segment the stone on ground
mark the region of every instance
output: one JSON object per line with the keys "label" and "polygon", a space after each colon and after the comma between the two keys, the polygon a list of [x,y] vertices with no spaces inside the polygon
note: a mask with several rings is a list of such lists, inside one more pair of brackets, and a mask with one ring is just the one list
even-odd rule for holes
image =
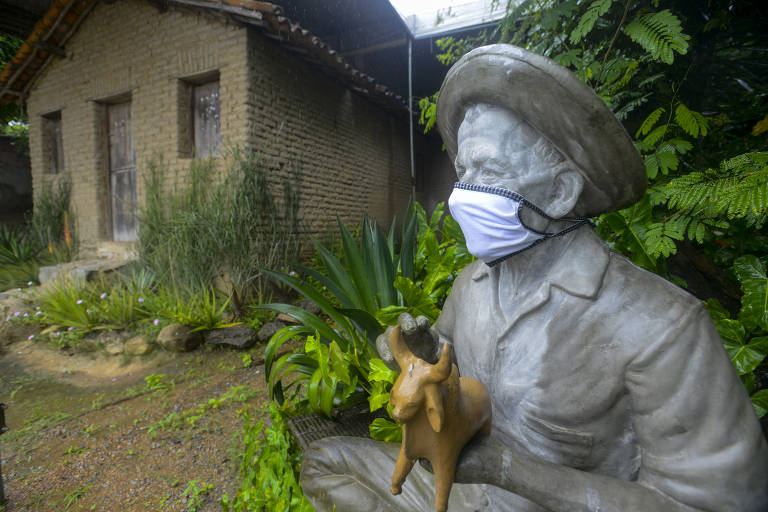
{"label": "stone on ground", "polygon": [[205,336],[206,340],[206,344],[215,345],[226,345],[244,349],[252,347],[258,340],[256,331],[245,325],[239,325],[230,327],[208,331]]}
{"label": "stone on ground", "polygon": [[203,340],[200,331],[192,332],[190,327],[182,324],[176,323],[167,326],[160,331],[157,338],[157,343],[166,350],[176,352],[184,352],[193,350],[201,345]]}
{"label": "stone on ground", "polygon": [[124,349],[125,354],[130,355],[144,355],[149,353],[152,351],[153,347],[146,335],[138,335],[131,338],[125,342]]}
{"label": "stone on ground", "polygon": [[286,326],[283,322],[277,321],[269,322],[262,325],[257,335],[258,339],[265,342],[269,340],[275,333]]}

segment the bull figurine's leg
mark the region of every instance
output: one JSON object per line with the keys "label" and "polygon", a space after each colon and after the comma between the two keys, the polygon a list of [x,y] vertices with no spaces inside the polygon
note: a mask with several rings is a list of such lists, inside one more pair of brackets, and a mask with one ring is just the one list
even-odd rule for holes
{"label": "bull figurine's leg", "polygon": [[449,498],[454,478],[457,463],[458,453],[447,453],[438,459],[431,461],[434,472],[435,480],[435,508],[437,512],[446,512]]}
{"label": "bull figurine's leg", "polygon": [[393,475],[390,490],[393,495],[399,495],[402,491],[402,485],[413,467],[415,460],[408,459],[405,453],[404,443],[403,443],[400,450]]}

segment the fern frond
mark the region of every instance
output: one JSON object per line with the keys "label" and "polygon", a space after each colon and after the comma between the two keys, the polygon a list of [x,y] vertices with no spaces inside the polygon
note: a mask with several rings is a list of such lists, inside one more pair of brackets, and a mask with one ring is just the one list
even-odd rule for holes
{"label": "fern frond", "polygon": [[582,53],[581,49],[571,49],[552,58],[554,61],[563,66],[566,67],[574,66],[580,62],[582,58],[581,53]]}
{"label": "fern frond", "polygon": [[747,153],[722,162],[719,169],[691,173],[672,180],[661,188],[666,197],[668,208],[695,211],[700,218],[712,218],[724,214],[728,219],[739,218],[745,219],[752,224],[764,222],[768,212],[768,153]]}
{"label": "fern frond", "polygon": [[679,19],[667,9],[658,12],[641,14],[624,28],[625,33],[636,43],[649,52],[654,59],[658,59],[667,64],[672,64],[674,60],[674,53],[676,52],[682,55],[687,53],[689,36],[683,33]]}
{"label": "fern frond", "polygon": [[676,170],[679,165],[679,160],[676,155],[673,148],[668,144],[666,143],[656,151],[646,156],[644,160],[647,175],[650,180],[656,178],[659,172],[665,175],[671,170]]}
{"label": "fern frond", "polygon": [[635,136],[636,138],[642,135],[646,135],[653,127],[657,123],[661,116],[666,110],[662,107],[659,107],[652,112],[643,122],[637,132]]}
{"label": "fern frond", "polygon": [[706,136],[708,131],[708,123],[704,116],[698,112],[692,111],[686,107],[683,103],[679,103],[675,111],[675,119],[682,129],[688,134],[693,137],[698,137],[699,135]]}
{"label": "fern frond", "polygon": [[604,15],[609,9],[613,2],[613,0],[594,0],[586,12],[580,19],[576,27],[572,32],[570,36],[570,40],[573,44],[577,43],[591,31],[599,17]]}

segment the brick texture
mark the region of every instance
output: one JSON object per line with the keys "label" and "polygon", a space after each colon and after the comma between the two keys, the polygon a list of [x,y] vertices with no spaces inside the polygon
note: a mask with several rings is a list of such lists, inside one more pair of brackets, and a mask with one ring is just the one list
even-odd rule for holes
{"label": "brick texture", "polygon": [[[104,131],[104,102],[117,98],[131,98],[138,201],[142,205],[144,189],[142,175],[151,159],[161,157],[169,173],[164,182],[169,189],[182,179],[190,163],[187,125],[189,105],[184,96],[183,78],[214,71],[219,72],[221,107],[221,134],[225,150],[216,163],[219,169],[225,169],[228,149],[237,146],[256,149],[267,155],[275,183],[294,167],[301,171],[301,206],[308,234],[319,235],[333,228],[336,213],[349,223],[358,222],[364,210],[386,224],[406,207],[411,191],[407,118],[383,111],[260,34],[257,29],[245,27],[213,12],[172,7],[163,13],[144,0],[125,0],[111,4],[99,3],[66,45],[67,57],[53,59],[36,79],[28,100],[31,164],[35,194],[39,194],[43,181],[55,178],[46,172],[43,156],[42,116],[54,111],[61,111],[65,172],[73,184],[72,194],[81,246],[86,251],[94,250],[99,242],[110,240]],[[417,136],[422,159],[444,158],[436,145]]]}

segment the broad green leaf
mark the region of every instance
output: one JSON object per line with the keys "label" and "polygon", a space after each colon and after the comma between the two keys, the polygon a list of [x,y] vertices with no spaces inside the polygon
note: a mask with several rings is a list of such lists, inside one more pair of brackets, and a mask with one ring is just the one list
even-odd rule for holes
{"label": "broad green leaf", "polygon": [[408,311],[408,307],[404,306],[388,306],[381,309],[376,313],[376,318],[382,325],[391,326],[397,325],[399,315],[403,313]]}
{"label": "broad green leaf", "polygon": [[724,319],[715,320],[715,324],[733,364],[740,375],[744,375],[753,371],[763,360],[768,352],[768,338],[764,337],[747,340],[747,336],[745,328],[743,324],[736,320]]}
{"label": "broad green leaf", "polygon": [[389,387],[386,382],[378,381],[373,381],[371,392],[368,398],[369,406],[369,410],[373,412],[388,404],[390,396]]}
{"label": "broad green leaf", "polygon": [[648,193],[644,198],[630,207],[623,210],[602,215],[601,222],[605,222],[615,234],[614,245],[622,253],[629,256],[634,263],[650,271],[656,272],[656,259],[647,250],[645,240],[646,226],[651,223],[651,206]]}
{"label": "broad green leaf", "polygon": [[352,307],[363,308],[363,303],[358,290],[349,274],[337,257],[321,244],[313,240],[315,249],[331,279],[343,290],[345,295],[348,297]]}
{"label": "broad green leaf", "polygon": [[339,311],[347,317],[354,324],[360,335],[366,334],[368,342],[374,345],[376,337],[383,332],[384,328],[375,317],[363,310],[359,309],[343,309]]}
{"label": "broad green leaf", "polygon": [[768,331],[768,279],[765,263],[753,255],[744,255],[735,260],[733,268],[737,275],[744,293],[740,317],[747,325],[758,326]]}
{"label": "broad green leaf", "polygon": [[436,320],[440,313],[434,302],[426,292],[411,280],[402,276],[398,276],[395,281],[395,287],[402,295],[410,310],[416,314],[413,316],[423,315],[433,324]]}
{"label": "broad green leaf", "polygon": [[270,339],[265,350],[265,379],[269,380],[272,369],[272,366],[278,350],[282,345],[291,339],[298,336],[310,334],[315,331],[305,326],[288,326],[277,331]]}
{"label": "broad green leaf", "polygon": [[[309,276],[316,280],[328,290],[339,302],[344,308],[353,308],[354,306],[346,294],[335,282],[325,275],[312,268],[297,264],[292,264],[290,267],[303,274]],[[307,295],[302,292],[299,292],[305,295]]]}
{"label": "broad green leaf", "polygon": [[728,319],[730,318],[730,314],[728,312],[716,298],[710,298],[705,302],[705,306],[707,310],[713,319],[713,320]]}
{"label": "broad green leaf", "polygon": [[371,438],[376,440],[397,443],[402,442],[402,430],[401,426],[389,420],[382,418],[376,418],[371,424],[369,428]]}
{"label": "broad green leaf", "polygon": [[382,360],[378,358],[372,358],[370,362],[369,381],[373,382],[380,381],[386,382],[393,385],[398,376],[398,373],[388,368]]}
{"label": "broad green leaf", "polygon": [[331,358],[331,367],[340,381],[349,386],[352,384],[352,379],[350,378],[348,368],[349,364],[345,358],[343,353],[336,342],[332,341],[328,348],[328,352]]}
{"label": "broad green leaf", "polygon": [[255,306],[258,308],[270,310],[286,314],[294,318],[302,324],[318,332],[323,337],[330,341],[335,339],[345,350],[349,343],[342,335],[333,329],[320,318],[306,311],[299,307],[285,304],[274,303]]}
{"label": "broad green leaf", "polygon": [[767,414],[768,414],[768,389],[762,389],[754,394],[750,397],[757,416],[761,418]]}

